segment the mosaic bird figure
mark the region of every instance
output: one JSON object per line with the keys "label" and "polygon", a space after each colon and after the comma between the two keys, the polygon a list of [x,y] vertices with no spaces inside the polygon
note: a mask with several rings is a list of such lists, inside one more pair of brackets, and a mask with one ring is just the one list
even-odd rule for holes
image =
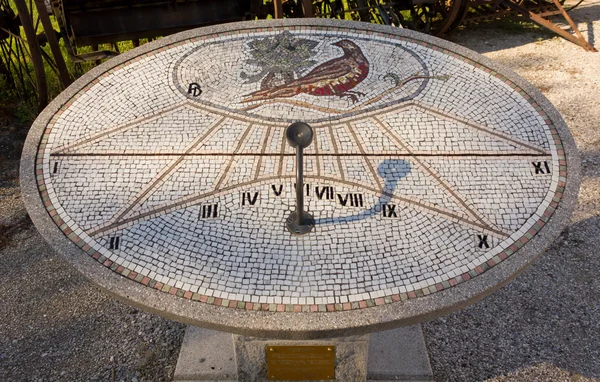
{"label": "mosaic bird figure", "polygon": [[369,70],[369,63],[359,47],[352,41],[345,39],[332,44],[343,50],[343,56],[335,58],[317,66],[304,76],[284,84],[267,89],[263,89],[246,95],[242,102],[250,102],[269,99],[291,97],[303,93],[318,96],[328,96],[349,97],[353,103],[358,102],[358,96],[364,96],[363,92],[351,91],[368,76]]}

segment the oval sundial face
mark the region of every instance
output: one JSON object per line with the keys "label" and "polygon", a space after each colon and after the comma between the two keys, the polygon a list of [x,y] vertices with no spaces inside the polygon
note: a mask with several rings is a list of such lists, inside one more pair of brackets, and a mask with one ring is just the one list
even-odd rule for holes
{"label": "oval sundial face", "polygon": [[[62,242],[74,242],[81,257],[94,259],[103,276],[117,280],[104,285],[139,303],[155,307],[168,296],[175,305],[185,301],[188,313],[166,307],[157,308],[192,321],[207,311],[235,310],[244,317],[266,310],[290,317],[299,312],[326,314],[386,309],[387,322],[428,314],[427,308],[407,314],[405,308],[422,302],[442,312],[498,285],[535,257],[542,247],[526,250],[539,236],[546,242],[561,230],[555,225],[552,235],[544,233],[564,199],[568,173],[563,139],[571,139],[562,121],[543,97],[514,74],[504,75],[496,65],[475,54],[436,39],[409,32],[359,24],[304,20],[269,24],[247,23],[201,29],[135,50],[93,71],[49,107],[36,123],[35,174],[39,196],[29,204],[44,205],[45,218]],[[305,208],[315,219],[315,228],[305,236],[290,235],[284,223],[295,207],[295,149],[286,141],[285,127],[297,121],[309,123],[315,132],[311,145],[304,149]],[[522,253],[527,260],[487,283],[485,276]],[[294,318],[285,318],[279,329],[294,330]],[[223,325],[234,331],[249,324],[242,321]],[[335,327],[326,317],[319,329]],[[469,282],[480,291],[468,290]]]}

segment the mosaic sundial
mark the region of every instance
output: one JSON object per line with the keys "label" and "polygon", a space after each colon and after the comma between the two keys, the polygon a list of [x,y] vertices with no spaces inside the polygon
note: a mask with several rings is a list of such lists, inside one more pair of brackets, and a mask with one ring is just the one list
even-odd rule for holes
{"label": "mosaic sundial", "polygon": [[[296,19],[282,22],[234,24],[192,31],[131,51],[87,74],[59,98],[35,122],[23,160],[24,192],[34,219],[48,240],[91,278],[124,298],[187,321],[239,331],[304,331],[373,326],[384,323],[404,323],[450,310],[499,286],[534,258],[565,225],[577,190],[577,160],[562,144],[573,142],[564,123],[545,98],[523,80],[478,55],[442,41],[406,31],[359,24]],[[284,223],[295,207],[295,151],[285,139],[285,128],[298,120],[310,124],[315,138],[304,151],[304,205],[315,221],[314,229],[305,236],[290,235]],[[315,324],[297,325],[311,313]],[[251,319],[230,321],[230,315]]]}

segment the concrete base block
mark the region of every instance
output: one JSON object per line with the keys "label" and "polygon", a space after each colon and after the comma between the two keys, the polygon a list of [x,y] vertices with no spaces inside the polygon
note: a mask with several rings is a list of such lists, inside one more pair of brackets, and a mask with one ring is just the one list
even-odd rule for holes
{"label": "concrete base block", "polygon": [[262,339],[235,335],[191,326],[187,328],[174,376],[174,382],[202,382],[210,381],[231,382],[238,381],[242,382],[267,381],[265,345],[336,345],[336,381],[363,381],[374,382],[408,381],[413,382],[433,382],[433,376],[420,324],[407,327],[360,336],[353,336],[320,340],[292,341]]}
{"label": "concrete base block", "polygon": [[420,324],[391,330],[371,333],[369,349],[368,366],[368,380],[381,382],[388,381],[433,381],[433,375],[422,331]]}
{"label": "concrete base block", "polygon": [[237,375],[234,348],[231,334],[192,326],[188,326],[184,337],[174,375],[174,381],[182,382],[211,381],[221,381],[233,382],[237,381]]}

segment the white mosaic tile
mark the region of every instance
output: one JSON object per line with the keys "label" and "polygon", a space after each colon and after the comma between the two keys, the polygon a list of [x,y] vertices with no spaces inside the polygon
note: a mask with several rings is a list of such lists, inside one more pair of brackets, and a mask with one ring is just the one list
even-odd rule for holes
{"label": "white mosaic tile", "polygon": [[[523,237],[540,218],[554,196],[559,180],[559,155],[543,117],[515,86],[481,66],[476,66],[414,42],[372,35],[367,39],[352,32],[309,30],[302,32],[256,32],[219,36],[175,46],[116,68],[69,103],[51,126],[47,144],[41,148],[42,166],[50,201],[63,221],[90,245],[123,267],[161,283],[212,298],[268,304],[335,304],[377,299],[440,285],[475,269]],[[286,126],[300,120],[311,124],[316,136],[305,152],[305,207],[316,219],[314,232],[297,238],[286,231],[285,220],[295,208],[295,151],[283,136]]]}

